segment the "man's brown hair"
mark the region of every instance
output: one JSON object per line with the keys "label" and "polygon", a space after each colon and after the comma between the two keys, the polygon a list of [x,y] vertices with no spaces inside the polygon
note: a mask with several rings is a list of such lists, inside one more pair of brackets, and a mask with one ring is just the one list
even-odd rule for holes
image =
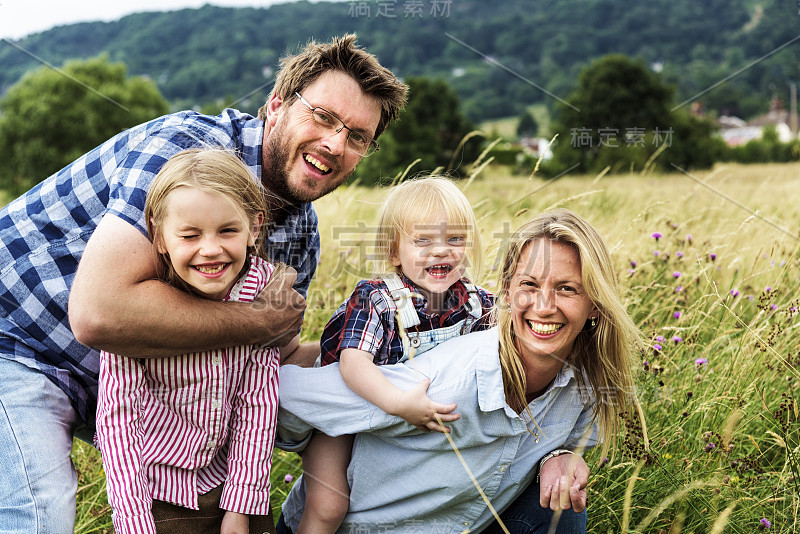
{"label": "man's brown hair", "polygon": [[353,34],[348,34],[341,37],[336,37],[329,43],[319,44],[311,40],[301,52],[296,55],[282,58],[276,82],[265,105],[259,108],[258,119],[266,120],[269,100],[276,94],[282,98],[284,105],[290,105],[295,99],[295,92],[301,92],[326,71],[339,71],[349,75],[355,80],[366,95],[376,98],[381,104],[381,116],[374,137],[378,138],[392,120],[396,120],[406,101],[408,87],[403,83],[389,70],[381,65],[375,56],[355,44],[357,36]]}

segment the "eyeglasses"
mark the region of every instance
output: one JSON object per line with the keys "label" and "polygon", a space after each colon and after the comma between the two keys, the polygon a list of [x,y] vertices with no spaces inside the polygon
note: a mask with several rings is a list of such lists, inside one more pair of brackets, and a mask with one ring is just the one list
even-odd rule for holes
{"label": "eyeglasses", "polygon": [[348,130],[347,141],[349,146],[354,152],[363,157],[368,157],[380,148],[378,142],[363,133],[354,130],[345,125],[341,119],[331,112],[321,107],[314,107],[299,94],[299,92],[294,93],[300,100],[310,111],[317,126],[330,132],[339,133],[344,129]]}

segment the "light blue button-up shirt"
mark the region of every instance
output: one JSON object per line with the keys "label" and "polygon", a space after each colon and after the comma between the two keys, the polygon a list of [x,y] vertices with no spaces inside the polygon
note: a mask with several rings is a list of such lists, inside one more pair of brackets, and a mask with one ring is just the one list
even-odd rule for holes
{"label": "light blue button-up shirt", "polygon": [[[349,511],[338,533],[428,532],[445,533],[478,532],[495,519],[443,433],[421,431],[400,418],[389,415],[351,391],[342,381],[337,363],[321,368],[282,367],[280,374],[280,401],[279,424],[290,433],[300,433],[314,427],[329,435],[357,434],[347,475],[351,490]],[[597,433],[586,392],[580,393],[573,369],[565,365],[545,393],[528,405],[539,428],[532,423],[525,412],[517,415],[505,401],[499,357],[497,328],[457,337],[405,363],[379,367],[392,383],[406,391],[426,377],[432,380],[427,394],[434,402],[457,403],[461,418],[449,424],[451,435],[466,464],[498,513],[511,504],[533,479],[538,461],[553,449],[595,445]],[[305,498],[302,476],[292,489],[282,509],[287,526],[295,530],[302,514]]]}

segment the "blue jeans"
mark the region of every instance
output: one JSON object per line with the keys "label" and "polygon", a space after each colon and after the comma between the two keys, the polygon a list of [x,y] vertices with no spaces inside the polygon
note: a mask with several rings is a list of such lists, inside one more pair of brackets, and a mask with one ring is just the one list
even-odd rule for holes
{"label": "blue jeans", "polygon": [[[500,516],[505,526],[511,534],[547,534],[554,512],[548,509],[542,508],[539,503],[539,485],[534,481],[525,490]],[[587,515],[586,511],[579,513],[569,510],[562,513],[557,525],[556,534],[585,534],[587,527]],[[281,515],[276,526],[276,534],[293,534],[291,530],[287,527]],[[504,532],[495,521],[483,530],[483,534],[500,534]]]}
{"label": "blue jeans", "polygon": [[77,480],[70,456],[73,433],[80,420],[66,394],[43,374],[0,355],[0,533],[36,534],[41,533],[73,533],[75,519]]}

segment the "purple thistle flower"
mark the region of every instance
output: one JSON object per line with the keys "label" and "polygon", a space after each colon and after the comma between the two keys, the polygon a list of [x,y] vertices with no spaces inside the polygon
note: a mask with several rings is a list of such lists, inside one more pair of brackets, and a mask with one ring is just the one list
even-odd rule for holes
{"label": "purple thistle flower", "polygon": [[293,476],[290,474],[286,474],[284,478],[285,483],[291,483],[293,480]]}
{"label": "purple thistle flower", "polygon": [[675,254],[676,257],[678,258],[682,258],[684,255],[682,251],[677,251]]}
{"label": "purple thistle flower", "polygon": [[759,524],[759,529],[764,530],[769,529],[771,526],[771,522],[767,519],[765,518],[761,518]]}
{"label": "purple thistle flower", "polygon": [[681,277],[681,273],[682,272],[676,271],[674,273],[673,271],[672,277],[676,279]]}
{"label": "purple thistle flower", "polygon": [[666,340],[665,339],[664,337],[659,335],[660,336],[656,336],[656,338],[655,338],[657,342],[662,343]]}
{"label": "purple thistle flower", "polygon": [[737,288],[736,290],[735,288],[731,290],[730,293],[734,298],[739,296],[739,292]]}
{"label": "purple thistle flower", "polygon": [[657,257],[660,255],[660,251],[656,250],[653,253],[654,256]]}
{"label": "purple thistle flower", "polygon": [[676,319],[680,319],[680,318],[682,315],[683,314],[679,311],[675,311],[673,314],[673,317]]}
{"label": "purple thistle flower", "polygon": [[691,234],[687,234],[686,239],[687,243],[691,245],[693,241],[693,236]]}
{"label": "purple thistle flower", "polygon": [[704,451],[707,452],[712,452],[716,447],[714,443],[713,442],[709,442],[704,448]]}
{"label": "purple thistle flower", "polygon": [[698,368],[708,364],[708,360],[705,358],[696,358],[694,364],[695,362],[695,367]]}
{"label": "purple thistle flower", "polygon": [[679,336],[673,336],[673,338],[672,339],[675,344],[678,344],[682,342],[684,340]]}
{"label": "purple thistle flower", "polygon": [[636,272],[635,269],[629,269],[628,272],[629,276],[633,276]]}
{"label": "purple thistle flower", "polygon": [[684,287],[682,286],[677,286],[675,290],[675,293],[681,293],[684,289]]}
{"label": "purple thistle flower", "polygon": [[772,291],[772,287],[771,286],[767,286],[764,291],[768,293]]}
{"label": "purple thistle flower", "polygon": [[656,241],[657,242],[662,237],[663,237],[661,233],[657,232],[655,232],[651,234],[651,238],[652,236]]}
{"label": "purple thistle flower", "polygon": [[632,268],[634,268],[634,270],[637,266],[637,262],[634,260],[630,260],[631,269]]}
{"label": "purple thistle flower", "polygon": [[717,256],[715,253],[710,253],[709,256],[712,262],[716,260]]}
{"label": "purple thistle flower", "polygon": [[773,310],[777,310],[778,308],[779,307],[775,304],[771,304],[771,309]]}
{"label": "purple thistle flower", "polygon": [[653,345],[653,348],[654,352],[659,352],[663,349],[662,345],[656,343],[656,344]]}

